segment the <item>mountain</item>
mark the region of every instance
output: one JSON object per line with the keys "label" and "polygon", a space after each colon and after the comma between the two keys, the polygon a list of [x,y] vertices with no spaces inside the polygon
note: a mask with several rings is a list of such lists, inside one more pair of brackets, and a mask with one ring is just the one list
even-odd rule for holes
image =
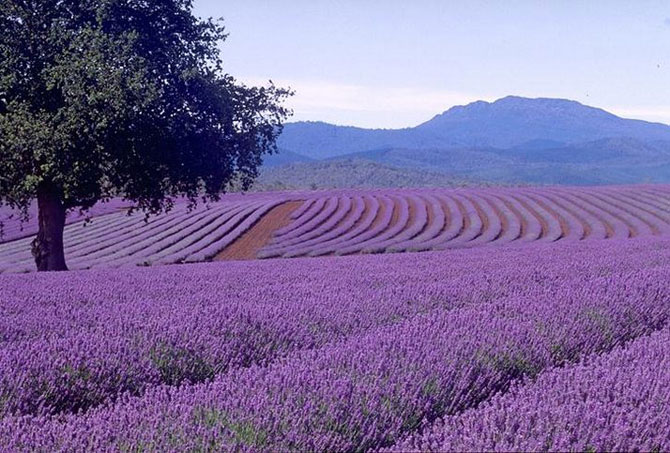
{"label": "mountain", "polygon": [[376,149],[402,148],[409,149],[500,148],[543,149],[613,138],[625,137],[645,142],[670,141],[670,126],[638,120],[624,119],[600,109],[584,105],[575,101],[545,98],[530,99],[516,96],[509,96],[493,102],[478,101],[464,106],[456,106],[413,128],[399,129],[368,129],[334,125],[318,122],[300,122],[287,124],[278,141],[280,147],[317,160]]}
{"label": "mountain", "polygon": [[463,106],[454,107],[415,128],[423,133],[431,133],[462,146],[488,146],[500,148],[509,148],[534,140],[551,140],[567,143],[574,143],[597,140],[610,137],[628,137],[643,140],[670,140],[670,126],[638,120],[624,119],[600,109],[584,105],[571,100],[542,98],[534,99],[513,96],[509,96],[490,103],[479,101]]}
{"label": "mountain", "polygon": [[315,160],[301,154],[290,151],[289,150],[279,149],[278,153],[269,155],[263,157],[263,162],[262,167],[267,168],[274,167],[284,165],[296,163],[301,163],[310,162]]}

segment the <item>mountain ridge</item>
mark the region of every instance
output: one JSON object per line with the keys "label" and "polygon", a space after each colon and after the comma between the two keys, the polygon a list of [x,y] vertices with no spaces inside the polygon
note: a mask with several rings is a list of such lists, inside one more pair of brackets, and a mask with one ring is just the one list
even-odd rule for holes
{"label": "mountain ridge", "polygon": [[455,106],[414,127],[397,129],[369,129],[352,126],[340,126],[322,122],[302,122],[288,123],[278,141],[280,147],[314,159],[323,159],[351,153],[387,147],[398,147],[420,149],[432,148],[483,147],[510,148],[532,141],[543,140],[555,141],[570,144],[614,137],[627,137],[643,140],[670,140],[670,125],[634,119],[623,118],[599,108],[586,105],[571,100],[555,98],[528,98],[517,96],[507,96],[492,102],[478,101],[462,106]]}

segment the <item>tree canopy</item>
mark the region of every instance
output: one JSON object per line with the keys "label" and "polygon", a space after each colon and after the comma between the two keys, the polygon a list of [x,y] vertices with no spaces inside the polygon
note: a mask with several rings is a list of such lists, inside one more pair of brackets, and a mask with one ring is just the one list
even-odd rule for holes
{"label": "tree canopy", "polygon": [[[154,213],[169,208],[175,196],[186,196],[194,203],[201,197],[216,198],[233,178],[246,187],[253,181],[264,154],[274,152],[283,122],[290,113],[281,102],[292,93],[269,82],[267,87],[247,87],[224,72],[219,47],[226,37],[221,21],[194,17],[191,0],[0,0],[0,134],[0,202],[24,211],[37,198],[40,214],[49,217],[49,206],[58,218],[66,209],[87,209],[98,201],[120,196],[135,201],[138,208]],[[48,237],[37,236],[33,254],[49,254]],[[49,219],[40,218],[40,234],[49,229]]]}

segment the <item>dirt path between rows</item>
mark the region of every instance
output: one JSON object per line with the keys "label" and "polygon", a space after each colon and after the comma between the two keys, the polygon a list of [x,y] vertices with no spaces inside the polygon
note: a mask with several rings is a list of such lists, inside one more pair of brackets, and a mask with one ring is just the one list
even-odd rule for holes
{"label": "dirt path between rows", "polygon": [[287,225],[291,222],[290,216],[293,211],[302,205],[303,201],[289,201],[276,206],[260,218],[253,226],[227,247],[214,258],[215,261],[228,260],[245,260],[256,259],[258,251],[264,247],[270,240],[274,231]]}

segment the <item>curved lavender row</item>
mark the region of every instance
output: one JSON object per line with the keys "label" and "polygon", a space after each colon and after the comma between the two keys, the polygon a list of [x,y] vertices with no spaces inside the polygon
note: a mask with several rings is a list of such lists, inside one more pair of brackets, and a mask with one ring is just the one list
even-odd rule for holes
{"label": "curved lavender row", "polygon": [[354,238],[342,243],[334,252],[337,255],[343,255],[353,253],[360,252],[363,246],[373,240],[384,231],[388,228],[391,223],[395,206],[394,198],[386,195],[382,195],[377,198],[379,198],[381,207],[383,207],[383,211],[379,217],[379,221],[376,225],[372,223],[371,228],[354,237]]}
{"label": "curved lavender row", "polygon": [[[304,200],[303,204],[293,211],[290,215],[290,219],[296,219],[302,216],[305,212],[305,211],[309,209],[316,200],[315,198],[311,198],[311,199]],[[281,230],[276,230],[279,231]]]}
{"label": "curved lavender row", "polygon": [[569,213],[579,220],[583,226],[585,235],[582,239],[605,239],[609,236],[605,222],[595,216],[588,210],[584,208],[584,202],[578,199],[576,200],[564,194],[558,194],[551,190],[547,190],[543,192],[537,191],[533,191],[534,195],[542,197],[552,202],[552,207],[557,206]]}
{"label": "curved lavender row", "polygon": [[223,250],[245,232],[261,218],[265,214],[275,207],[283,203],[282,199],[268,202],[256,207],[243,221],[232,230],[219,239],[213,241],[206,247],[198,252],[191,255],[185,259],[185,262],[195,262],[209,260]]}
{"label": "curved lavender row", "polygon": [[443,250],[453,246],[457,247],[464,243],[466,243],[479,236],[482,232],[483,224],[478,212],[470,199],[454,192],[453,197],[463,208],[465,212],[464,218],[467,218],[467,227],[461,229],[458,235],[444,244],[440,244],[433,247],[436,250]]}
{"label": "curved lavender row", "polygon": [[[515,211],[515,215],[519,218],[521,231],[520,237],[517,239],[522,242],[529,242],[539,240],[542,235],[542,224],[538,216],[537,211],[532,211],[521,202],[520,199],[515,197],[515,192],[510,192],[504,199],[511,207]],[[526,204],[531,205],[527,201]]]}
{"label": "curved lavender row", "polygon": [[[34,235],[37,231],[37,207],[34,201],[28,209],[29,217],[28,222],[21,222],[20,218],[15,211],[5,205],[0,205],[0,222],[4,222],[4,236],[0,239],[0,243],[12,241]],[[86,218],[94,218],[118,212],[131,206],[131,203],[118,199],[113,199],[106,202],[100,202],[96,204],[86,212],[82,214],[76,209],[69,212],[66,217],[66,226],[75,223],[82,221]]]}
{"label": "curved lavender row", "polygon": [[364,211],[359,224],[349,231],[342,235],[327,241],[314,248],[309,254],[309,256],[319,256],[335,252],[339,247],[357,237],[361,234],[367,231],[374,221],[377,216],[380,209],[380,204],[376,196],[365,195],[361,198],[364,200]]}
{"label": "curved lavender row", "polygon": [[516,378],[538,375],[545,368],[578,360],[582,355],[610,350],[619,344],[663,327],[668,321],[670,307],[660,302],[669,295],[667,286],[659,282],[670,278],[670,269],[617,275],[564,289],[545,298],[508,298],[489,304],[446,312],[439,310],[317,350],[300,352],[267,367],[257,367],[231,372],[212,383],[179,388],[163,387],[111,407],[95,410],[84,416],[67,416],[60,419],[6,417],[0,424],[0,441],[9,448],[53,450],[97,450],[142,447],[155,450],[194,450],[206,448],[217,450],[251,449],[340,451],[373,449],[390,445],[421,423],[466,410],[499,392],[504,392]]}
{"label": "curved lavender row", "polygon": [[663,231],[667,232],[669,227],[668,223],[661,220],[656,216],[651,214],[648,210],[648,206],[635,200],[626,193],[618,193],[604,190],[602,191],[594,192],[593,196],[601,199],[607,202],[617,210],[609,210],[616,213],[621,212],[620,217],[635,228],[636,234],[638,236],[658,234]]}
{"label": "curved lavender row", "polygon": [[670,211],[668,211],[668,207],[663,204],[658,197],[656,197],[646,194],[628,193],[628,199],[637,204],[635,205],[645,210],[662,221],[661,222],[669,226],[658,229],[661,234],[670,234],[667,228],[670,227]]}
{"label": "curved lavender row", "polygon": [[652,235],[653,233],[649,225],[633,215],[626,209],[627,205],[621,206],[605,194],[601,192],[588,193],[582,191],[576,190],[575,196],[579,196],[583,199],[588,200],[602,212],[601,216],[609,215],[623,223],[628,235],[621,237],[626,237],[643,235]]}
{"label": "curved lavender row", "polygon": [[322,222],[314,226],[312,230],[306,231],[301,235],[292,239],[282,240],[272,245],[265,248],[262,253],[265,258],[285,255],[287,257],[291,256],[291,252],[302,249],[306,246],[320,242],[321,238],[329,234],[336,228],[338,224],[350,214],[352,207],[352,199],[348,196],[336,197],[334,212],[325,216]]}
{"label": "curved lavender row", "polygon": [[226,204],[213,207],[204,212],[195,214],[184,222],[179,222],[156,235],[150,235],[143,240],[130,247],[125,247],[105,257],[104,261],[93,264],[90,268],[105,267],[103,266],[113,267],[121,265],[141,263],[143,258],[156,259],[161,251],[166,250],[171,247],[177,250],[196,241],[198,233],[202,234],[203,229],[215,223],[220,217],[229,213],[234,209],[234,205]]}
{"label": "curved lavender row", "polygon": [[[3,234],[0,238],[0,244],[35,235],[37,232],[37,204],[33,202],[29,208],[29,222],[21,222],[19,217],[16,216],[16,211],[11,210],[8,206],[0,205],[0,223],[4,223]],[[113,199],[109,201],[96,203],[87,213],[81,214],[76,210],[69,213],[66,218],[66,225],[82,221],[88,217],[92,218],[108,214],[129,208],[132,203],[119,199]]]}
{"label": "curved lavender row", "polygon": [[329,198],[325,197],[316,198],[305,210],[300,213],[300,215],[295,217],[290,217],[294,220],[284,227],[280,228],[274,232],[273,241],[280,239],[284,239],[284,236],[292,233],[296,229],[300,228],[306,223],[310,221],[323,210],[325,205]]}
{"label": "curved lavender row", "polygon": [[630,194],[635,199],[645,203],[650,206],[650,211],[667,223],[670,223],[670,199],[662,196],[662,194],[651,191],[641,191]]}
{"label": "curved lavender row", "polygon": [[194,213],[189,213],[185,207],[181,207],[175,212],[162,215],[153,222],[147,224],[143,222],[133,228],[127,228],[120,230],[111,230],[107,236],[108,239],[97,244],[93,243],[88,249],[76,251],[68,254],[68,264],[73,269],[86,269],[98,264],[112,266],[115,262],[114,258],[125,251],[134,251],[143,244],[149,244],[152,238],[158,241],[165,238],[167,234],[175,228],[188,227],[208,214],[207,210]]}
{"label": "curved lavender row", "polygon": [[551,211],[554,218],[558,225],[554,240],[566,240],[573,241],[585,239],[604,239],[607,235],[607,230],[604,224],[578,206],[573,203],[547,191],[541,195],[538,191],[529,195],[538,202],[542,202],[549,211]]}
{"label": "curved lavender row", "polygon": [[488,201],[493,207],[497,208],[498,217],[503,216],[505,220],[502,224],[500,235],[489,243],[492,245],[496,245],[505,244],[518,239],[521,234],[521,224],[522,220],[518,217],[514,211],[508,207],[504,200],[508,198],[504,196],[486,193],[479,194]]}
{"label": "curved lavender row", "polygon": [[[658,194],[653,193],[625,191],[627,198],[645,206],[645,209],[661,219],[665,222],[670,224],[670,203],[665,202]],[[623,193],[623,191],[618,191],[614,190],[613,193]]]}
{"label": "curved lavender row", "polygon": [[[302,237],[313,234],[313,231],[320,225],[325,222],[329,222],[331,218],[332,214],[336,212],[339,204],[339,197],[333,196],[326,199],[322,209],[314,216],[310,220],[295,228],[280,237],[275,236],[271,244],[264,247],[258,254],[258,258],[266,258],[274,256],[275,251],[281,250],[285,246],[295,244],[300,242]],[[320,205],[320,203],[315,203],[315,206]]]}
{"label": "curved lavender row", "polygon": [[4,250],[0,248],[0,262],[4,265],[0,265],[0,272],[2,272],[4,266],[3,266],[15,261],[24,259],[31,248],[32,239],[18,239],[13,242],[7,244],[16,244],[16,250]]}
{"label": "curved lavender row", "polygon": [[[407,202],[407,219],[405,225],[394,235],[388,234],[387,239],[375,243],[363,250],[366,252],[371,253],[390,251],[398,243],[410,240],[422,232],[427,225],[428,215],[425,199],[414,194],[408,194],[406,198]],[[401,214],[398,219],[398,225],[402,222],[404,218],[401,210]],[[410,209],[412,209],[414,216],[410,222]]]}
{"label": "curved lavender row", "polygon": [[179,262],[187,258],[191,253],[195,253],[208,245],[212,240],[212,235],[217,235],[221,236],[231,229],[250,209],[252,209],[262,202],[243,203],[233,204],[224,210],[212,221],[190,233],[182,235],[175,241],[167,246],[161,245],[160,250],[152,254],[146,258],[146,262],[151,265],[166,264],[170,264]]}
{"label": "curved lavender row", "polygon": [[464,220],[461,212],[453,197],[436,195],[436,199],[440,200],[446,204],[446,209],[442,209],[442,211],[445,215],[445,222],[447,223],[447,227],[438,235],[434,238],[423,243],[417,246],[411,246],[408,250],[415,251],[429,250],[434,247],[445,243],[457,236],[464,227]]}
{"label": "curved lavender row", "polygon": [[149,224],[139,226],[133,234],[120,238],[114,244],[113,239],[117,238],[115,231],[111,231],[109,235],[112,245],[108,245],[92,253],[70,253],[69,265],[77,269],[80,265],[84,268],[98,264],[112,266],[118,258],[122,262],[128,260],[130,255],[140,252],[145,248],[165,240],[170,241],[175,233],[185,229],[193,231],[191,227],[195,224],[199,224],[202,219],[208,220],[217,219],[209,209],[190,213],[186,210],[166,216],[166,221],[153,226]]}
{"label": "curved lavender row", "polygon": [[481,407],[454,417],[448,417],[437,422],[423,435],[412,437],[393,447],[392,451],[667,451],[670,447],[670,415],[667,404],[670,398],[670,331],[667,327],[663,331],[636,340],[624,348],[620,348],[603,356],[590,356],[576,366],[544,372],[536,381],[525,386],[517,386],[507,394],[495,398]]}
{"label": "curved lavender row", "polygon": [[[584,229],[577,218],[559,206],[544,198],[537,197],[534,193],[518,191],[514,195],[520,202],[527,204],[538,221],[544,220],[546,227],[542,225],[541,234],[537,240],[542,243],[547,242],[553,242],[563,237],[563,233],[560,220],[562,219],[568,224],[568,234],[564,239],[576,240],[581,239],[584,233]],[[551,208],[552,212],[546,208]]]}
{"label": "curved lavender row", "polygon": [[636,190],[647,192],[655,193],[662,196],[668,197],[670,200],[670,187],[666,184],[653,184],[649,185],[641,185],[627,186],[635,189]]}
{"label": "curved lavender row", "polygon": [[[284,253],[283,257],[292,257],[310,254],[316,250],[322,249],[324,244],[330,241],[341,237],[347,234],[360,219],[363,215],[365,210],[365,202],[362,196],[357,196],[353,198],[353,203],[350,202],[348,207],[344,205],[343,209],[347,209],[347,215],[341,219],[341,223],[331,230],[312,239],[290,247]],[[344,200],[350,200],[348,196]]]}
{"label": "curved lavender row", "polygon": [[[264,205],[262,201],[242,205],[240,209],[231,216],[227,216],[225,223],[197,241],[173,254],[164,257],[157,262],[164,264],[173,263],[185,261],[196,255],[203,257],[212,253],[213,244],[218,242],[227,240],[228,235],[235,232],[238,227],[251,215],[259,208]],[[223,250],[220,247],[218,251]]]}
{"label": "curved lavender row", "polygon": [[[70,250],[75,247],[80,245],[88,240],[94,240],[108,234],[110,228],[117,228],[129,222],[129,216],[124,213],[113,213],[104,215],[97,217],[89,224],[85,225],[83,221],[66,225],[64,229],[64,239],[66,249]],[[19,262],[23,260],[28,260],[32,258],[29,252],[32,238],[27,239],[21,239],[0,245],[0,256],[4,263],[15,262]]]}
{"label": "curved lavender row", "polygon": [[446,215],[442,206],[439,200],[436,196],[429,194],[424,195],[424,196],[432,213],[432,217],[423,232],[412,238],[401,242],[387,248],[388,251],[421,250],[426,250],[425,242],[426,243],[436,239],[445,227],[446,219]]}
{"label": "curved lavender row", "polygon": [[657,199],[663,206],[664,211],[670,210],[670,195],[666,192],[662,192],[659,190],[654,190],[642,189],[639,191],[640,195],[644,195],[651,196]]}
{"label": "curved lavender row", "polygon": [[408,224],[409,221],[410,211],[408,199],[402,195],[393,195],[389,197],[394,200],[393,207],[393,211],[398,213],[397,217],[395,222],[390,222],[389,227],[378,235],[371,238],[364,242],[359,244],[359,250],[363,253],[374,253],[384,251],[384,245],[389,240],[402,233]]}
{"label": "curved lavender row", "polygon": [[482,217],[483,229],[481,234],[465,244],[468,247],[489,243],[499,236],[502,230],[502,225],[501,220],[493,208],[491,202],[477,193],[471,192],[469,195],[470,201],[482,211],[478,215],[486,217],[486,222]]}
{"label": "curved lavender row", "polygon": [[177,222],[185,213],[180,210],[170,214],[159,214],[147,224],[143,220],[140,216],[118,229],[109,229],[108,234],[104,236],[104,239],[97,241],[83,242],[80,246],[76,246],[71,249],[66,250],[66,256],[72,255],[77,256],[86,256],[90,258],[103,256],[120,243],[124,242],[132,244],[135,241],[142,238],[142,234],[149,232],[159,232],[165,227]]}
{"label": "curved lavender row", "polygon": [[670,212],[664,212],[660,210],[647,200],[637,198],[635,193],[628,191],[611,189],[601,191],[602,194],[606,196],[615,203],[624,205],[626,210],[637,216],[651,228],[653,234],[657,234],[667,232],[670,221]]}
{"label": "curved lavender row", "polygon": [[629,226],[617,217],[602,209],[601,203],[591,198],[582,196],[574,191],[566,191],[559,188],[554,188],[551,190],[564,200],[571,202],[575,206],[579,207],[593,219],[592,222],[597,222],[601,223],[605,226],[610,228],[610,232],[606,234],[605,238],[616,239],[624,239],[630,237],[631,232]]}
{"label": "curved lavender row", "polygon": [[[88,237],[92,237],[100,232],[105,227],[122,223],[128,215],[120,212],[101,215],[92,219],[90,223],[86,224],[82,221],[74,222],[66,225],[64,229],[64,234],[69,238],[68,245],[76,244]],[[0,248],[0,256],[6,256],[12,252],[20,252],[25,250],[24,244],[28,244],[33,240],[31,238],[16,240],[2,244]]]}

